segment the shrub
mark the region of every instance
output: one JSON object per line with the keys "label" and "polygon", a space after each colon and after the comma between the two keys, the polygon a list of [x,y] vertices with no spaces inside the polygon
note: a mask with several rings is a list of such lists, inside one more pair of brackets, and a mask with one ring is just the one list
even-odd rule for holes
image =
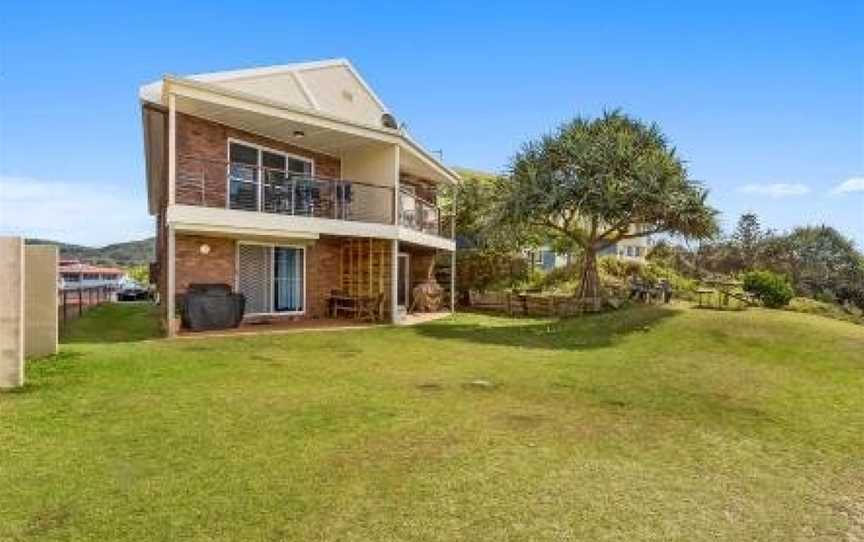
{"label": "shrub", "polygon": [[763,303],[766,307],[773,308],[779,308],[788,305],[794,294],[791,286],[784,276],[767,271],[754,271],[746,273],[743,277],[743,286],[744,290],[752,294]]}
{"label": "shrub", "polygon": [[864,285],[860,286],[844,286],[838,289],[836,297],[836,301],[841,304],[848,304],[856,306],[859,310],[864,311]]}
{"label": "shrub", "polygon": [[603,274],[620,279],[625,277],[624,263],[613,256],[605,256],[598,259],[598,269],[602,275]]}
{"label": "shrub", "polygon": [[546,274],[543,270],[534,268],[527,271],[522,280],[513,284],[514,289],[519,290],[542,291],[546,275]]}
{"label": "shrub", "polygon": [[795,297],[785,309],[790,311],[809,314],[813,314],[834,319],[855,323],[860,325],[864,325],[864,312],[851,307],[842,306],[837,304],[821,302],[813,299],[802,297]]}
{"label": "shrub", "polygon": [[661,279],[665,279],[670,285],[674,291],[676,296],[684,299],[695,300],[696,296],[695,293],[698,288],[698,281],[682,276],[673,269],[654,263],[649,263],[645,272],[655,278],[651,280]]}
{"label": "shrub", "polygon": [[497,288],[508,287],[518,282],[523,281],[528,277],[529,269],[525,259],[517,255],[475,249],[457,251],[457,264],[456,287],[461,299],[465,298],[469,290],[485,291]]}
{"label": "shrub", "polygon": [[551,269],[544,275],[541,286],[544,290],[559,291],[576,291],[574,285],[578,286],[580,274],[580,267],[578,263],[571,263],[564,266]]}

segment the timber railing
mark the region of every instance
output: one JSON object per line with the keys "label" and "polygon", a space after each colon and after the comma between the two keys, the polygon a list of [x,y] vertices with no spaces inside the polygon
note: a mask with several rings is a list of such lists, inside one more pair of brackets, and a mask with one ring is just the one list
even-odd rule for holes
{"label": "timber railing", "polygon": [[504,312],[511,316],[544,316],[548,317],[563,316],[572,316],[590,312],[596,312],[602,309],[600,304],[581,301],[572,295],[545,294],[535,293],[524,293],[504,291],[480,293],[472,291],[469,295],[469,307],[474,309],[498,312]]}

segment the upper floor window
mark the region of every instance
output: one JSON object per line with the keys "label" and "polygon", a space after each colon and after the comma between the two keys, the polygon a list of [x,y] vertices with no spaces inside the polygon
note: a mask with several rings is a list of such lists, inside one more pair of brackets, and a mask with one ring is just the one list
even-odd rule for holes
{"label": "upper floor window", "polygon": [[314,176],[314,162],[308,159],[242,142],[229,141],[229,207],[233,209],[254,210],[261,210],[262,202],[270,202],[276,196],[287,190],[287,184],[297,177],[308,178]]}

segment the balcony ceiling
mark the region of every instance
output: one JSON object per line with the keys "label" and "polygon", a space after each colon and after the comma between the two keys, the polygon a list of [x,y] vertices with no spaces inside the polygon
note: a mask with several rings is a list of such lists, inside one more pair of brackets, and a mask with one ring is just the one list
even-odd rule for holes
{"label": "balcony ceiling", "polygon": [[[363,135],[357,132],[323,126],[313,116],[304,122],[301,115],[294,116],[300,118],[285,118],[248,108],[231,105],[179,94],[176,98],[176,105],[179,112],[203,118],[255,134],[288,143],[301,148],[339,158],[345,153],[368,148],[390,146],[401,140],[394,135],[386,135],[382,138],[375,137],[375,134]],[[403,150],[400,154],[400,171],[438,183],[446,183],[453,182],[451,178],[442,173],[440,169],[419,153],[403,145]],[[299,138],[294,135],[298,130],[304,133],[303,137]]]}
{"label": "balcony ceiling", "polygon": [[[340,158],[342,153],[355,150],[372,145],[386,145],[386,143],[374,139],[297,120],[290,120],[248,110],[179,95],[176,102],[177,111],[206,119],[265,137],[285,142],[298,147]],[[295,136],[298,131],[304,133],[303,137]]]}

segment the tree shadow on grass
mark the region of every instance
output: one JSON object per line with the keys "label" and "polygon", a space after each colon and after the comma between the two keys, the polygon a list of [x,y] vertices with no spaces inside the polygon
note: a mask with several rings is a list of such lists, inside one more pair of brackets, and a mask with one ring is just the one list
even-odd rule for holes
{"label": "tree shadow on grass", "polygon": [[85,312],[82,316],[65,322],[60,338],[60,344],[77,344],[122,343],[143,341],[162,337],[157,306],[149,303],[107,303],[92,308]]}
{"label": "tree shadow on grass", "polygon": [[612,346],[627,336],[647,332],[662,321],[680,314],[683,309],[664,306],[636,306],[611,312],[567,318],[543,320],[501,317],[485,318],[479,317],[467,324],[463,320],[435,322],[415,327],[417,333],[426,337],[437,339],[455,340],[480,344],[558,350],[587,350]]}

